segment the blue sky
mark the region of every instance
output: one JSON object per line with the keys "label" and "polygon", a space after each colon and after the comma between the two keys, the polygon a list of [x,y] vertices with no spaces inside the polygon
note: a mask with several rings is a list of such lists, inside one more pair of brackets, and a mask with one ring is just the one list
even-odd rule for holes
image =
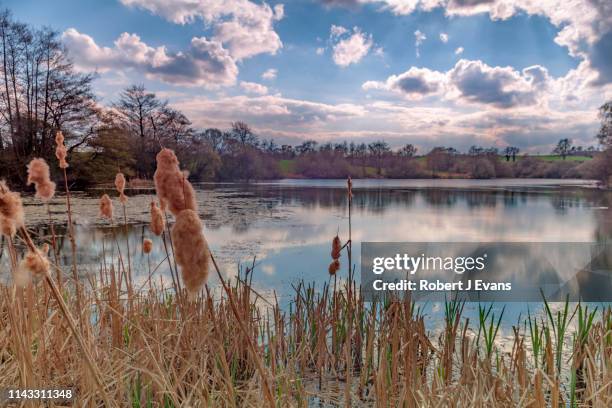
{"label": "blue sky", "polygon": [[597,126],[597,107],[612,96],[612,14],[604,0],[545,0],[537,3],[524,0],[307,0],[261,2],[254,0],[75,0],[35,1],[4,1],[17,19],[37,26],[48,25],[60,32],[78,70],[99,72],[95,85],[101,104],[110,104],[125,85],[141,82],[187,114],[197,127],[228,127],[232,120],[247,120],[263,138],[273,137],[280,143],[296,143],[304,139],[369,141],[382,138],[395,147],[411,142],[424,151],[436,145],[450,145],[464,149],[473,144],[501,147],[518,143],[525,151],[546,152],[560,137],[569,137],[582,146],[593,144]]}

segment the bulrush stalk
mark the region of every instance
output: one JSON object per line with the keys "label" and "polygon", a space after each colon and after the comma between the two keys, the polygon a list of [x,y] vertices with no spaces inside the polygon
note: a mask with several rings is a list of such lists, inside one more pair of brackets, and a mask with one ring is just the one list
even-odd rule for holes
{"label": "bulrush stalk", "polygon": [[[24,225],[23,207],[18,193],[11,192],[3,182],[0,182],[0,220],[2,224],[12,226],[6,231],[14,234],[16,229],[27,246],[28,251],[18,266],[21,274],[25,273],[44,278],[51,290],[53,296],[60,307],[61,311],[78,343],[85,357],[87,365],[92,375],[104,401],[107,406],[114,406],[111,402],[107,395],[102,381],[102,377],[90,354],[81,334],[77,328],[73,318],[65,303],[61,294],[50,273],[50,263],[47,257],[47,253],[49,248],[46,244],[40,249],[35,246],[30,237]],[[15,257],[13,252],[13,266]]]}
{"label": "bulrush stalk", "polygon": [[143,240],[142,249],[143,253],[147,256],[148,273],[148,277],[147,281],[149,286],[149,290],[152,291],[152,285],[151,287],[152,278],[152,274],[150,260],[150,255],[153,249],[153,243],[150,239],[146,238]]}
{"label": "bulrush stalk", "polygon": [[53,296],[58,303],[60,309],[79,345],[85,358],[87,367],[88,367],[97,387],[99,390],[106,406],[116,406],[116,404],[112,403],[106,392],[101,374],[91,355],[87,346],[58,288],[49,272],[49,262],[45,255],[34,245],[25,227],[21,227],[19,230],[22,238],[28,247],[29,251],[24,260],[24,266],[30,268],[30,272],[44,278],[51,290]]}
{"label": "bulrush stalk", "polygon": [[[129,277],[124,264],[120,246],[119,245],[116,234],[115,229],[112,229],[113,239],[117,248],[119,263],[121,267],[119,274],[119,282],[117,288],[120,292],[122,285],[125,276],[126,291],[130,292],[131,283],[130,282]],[[99,213],[100,217],[107,220],[111,226],[113,225],[114,209],[112,200],[108,194],[104,194],[100,199],[99,204]]]}
{"label": "bulrush stalk", "polygon": [[178,271],[174,271],[177,268],[173,268],[169,250],[166,240],[166,224],[164,214],[164,210],[158,206],[155,201],[152,201],[150,205],[150,229],[153,234],[157,236],[161,236],[164,247],[166,258],[170,272],[174,289],[176,293],[180,293],[181,289],[178,280]]}
{"label": "bulrush stalk", "polygon": [[129,241],[129,235],[127,219],[127,210],[126,206],[128,199],[124,192],[126,185],[126,180],[124,174],[120,172],[116,174],[115,181],[115,186],[119,194],[119,200],[122,206],[123,214],[124,226],[124,230],[126,238],[126,248],[127,254],[128,272],[127,276],[128,284],[128,291],[132,292],[132,278],[131,259],[131,255]]}
{"label": "bulrush stalk", "polygon": [[77,300],[77,309],[80,314],[81,308],[80,300],[81,296],[80,283],[78,278],[77,263],[77,253],[73,222],[72,221],[72,215],[70,191],[68,184],[67,169],[69,166],[67,160],[67,149],[64,143],[64,137],[62,132],[58,131],[55,138],[56,146],[56,155],[59,165],[63,172],[65,193],[66,193],[66,202],[68,222],[68,233],[71,246],[72,264],[72,271]]}

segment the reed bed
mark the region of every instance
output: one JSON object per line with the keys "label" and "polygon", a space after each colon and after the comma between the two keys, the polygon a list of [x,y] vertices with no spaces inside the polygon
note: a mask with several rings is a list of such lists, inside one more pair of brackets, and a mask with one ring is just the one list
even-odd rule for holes
{"label": "reed bed", "polygon": [[[424,311],[408,297],[363,302],[351,262],[351,234],[343,245],[339,237],[332,237],[329,276],[329,283],[319,287],[302,282],[296,284],[288,307],[261,298],[251,286],[256,271],[249,267],[234,280],[224,280],[203,236],[198,236],[201,251],[175,260],[173,247],[187,239],[159,213],[164,208],[194,217],[191,187],[182,175],[172,173],[182,182],[179,192],[187,191],[189,199],[152,204],[153,222],[152,233],[163,237],[164,247],[152,248],[149,240],[142,242],[146,251],[166,251],[174,287],[166,289],[150,271],[134,271],[129,260],[120,259],[100,265],[97,273],[76,284],[66,272],[62,281],[54,277],[62,270],[31,237],[20,219],[7,236],[13,275],[19,270],[20,246],[28,249],[26,256],[43,265],[31,278],[0,286],[0,388],[72,388],[76,397],[68,402],[48,402],[48,406],[109,407],[290,407],[331,406],[424,407],[454,406],[499,407],[612,407],[612,309],[593,310],[566,302],[558,311],[543,299],[543,314],[529,315],[513,326],[510,344],[500,344],[499,329],[503,311],[496,313],[490,305],[479,305],[479,319],[474,323],[463,316],[465,302],[450,298],[445,304],[442,331],[426,327]],[[197,292],[195,282],[205,279],[211,266],[223,285],[223,291],[215,296],[206,284]],[[187,288],[181,286],[185,267],[199,269]],[[132,280],[136,274],[150,277],[140,290]],[[352,195],[350,179],[346,201],[350,209]],[[125,245],[115,239],[112,245]]]}

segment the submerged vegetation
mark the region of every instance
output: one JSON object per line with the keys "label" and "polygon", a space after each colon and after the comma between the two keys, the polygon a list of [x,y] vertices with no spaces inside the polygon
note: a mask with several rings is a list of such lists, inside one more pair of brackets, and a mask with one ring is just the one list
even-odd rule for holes
{"label": "submerged vegetation", "polygon": [[[500,340],[500,323],[504,312],[493,305],[479,305],[479,321],[473,322],[463,316],[465,303],[452,298],[445,302],[442,331],[426,327],[424,310],[409,298],[393,298],[364,302],[354,275],[350,232],[352,195],[350,178],[345,198],[349,211],[349,236],[331,236],[329,282],[322,287],[297,282],[288,307],[282,308],[276,299],[264,298],[251,287],[256,271],[249,267],[234,280],[224,279],[205,240],[190,186],[171,150],[161,150],[156,185],[160,205],[151,203],[151,235],[162,236],[160,248],[145,238],[139,251],[163,251],[173,279],[171,289],[150,270],[142,272],[149,278],[139,287],[132,277],[136,275],[126,245],[114,236],[108,244],[119,248],[117,258],[99,265],[97,273],[81,281],[54,262],[55,236],[47,243],[30,236],[19,195],[0,184],[0,220],[9,250],[11,271],[16,280],[0,286],[0,388],[71,388],[74,392],[73,406],[177,407],[182,406],[274,407],[295,406],[531,406],[610,406],[612,402],[612,308],[592,309],[566,302],[559,308],[543,300],[543,314],[529,313],[512,327],[511,339]],[[44,165],[38,161],[29,166],[31,180],[43,189],[50,182]],[[112,198],[104,196],[99,213],[114,224]],[[219,275],[222,291],[203,285],[210,271]],[[118,176],[116,186],[125,205],[123,176]]]}

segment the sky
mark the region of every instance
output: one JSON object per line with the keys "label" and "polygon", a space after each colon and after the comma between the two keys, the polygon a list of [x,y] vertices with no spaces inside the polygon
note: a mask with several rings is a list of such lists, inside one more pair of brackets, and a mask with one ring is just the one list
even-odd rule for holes
{"label": "sky", "polygon": [[308,139],[324,142],[385,140],[394,148],[411,142],[422,151],[443,145],[465,150],[474,144],[489,147],[519,146],[525,152],[548,153],[560,138],[571,138],[576,145],[596,145],[595,136],[599,126],[597,108],[612,97],[612,2],[605,0],[325,0],[260,1],[256,0],[6,0],[1,4],[11,10],[16,19],[37,26],[50,26],[59,32],[78,71],[98,73],[93,86],[103,105],[116,101],[122,89],[132,84],[142,84],[188,116],[196,127],[228,128],[233,120],[247,121],[260,137],[294,145]]}

